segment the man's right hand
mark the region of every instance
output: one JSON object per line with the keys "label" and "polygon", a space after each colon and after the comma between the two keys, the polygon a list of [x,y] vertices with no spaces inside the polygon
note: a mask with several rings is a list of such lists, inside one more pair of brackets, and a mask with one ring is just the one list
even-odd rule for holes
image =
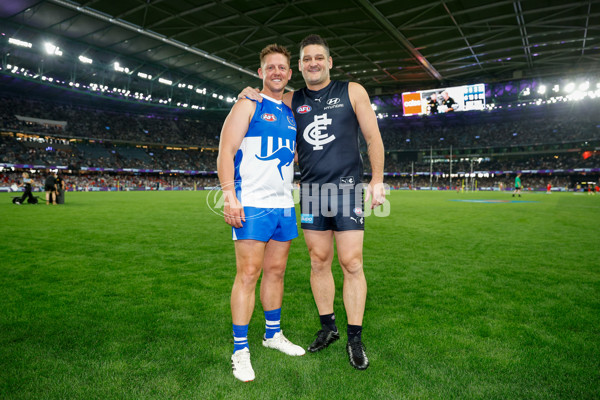
{"label": "man's right hand", "polygon": [[223,193],[225,197],[224,202],[224,218],[226,223],[235,228],[239,228],[243,227],[242,222],[246,221],[243,207],[233,192],[229,191],[224,191]]}
{"label": "man's right hand", "polygon": [[250,87],[246,87],[239,95],[238,93],[238,100],[245,98],[258,101],[258,102],[262,102],[262,97],[259,90],[255,88]]}

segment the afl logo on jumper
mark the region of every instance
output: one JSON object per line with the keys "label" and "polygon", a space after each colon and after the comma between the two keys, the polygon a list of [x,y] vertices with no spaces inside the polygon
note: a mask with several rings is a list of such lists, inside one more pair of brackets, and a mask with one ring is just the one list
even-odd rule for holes
{"label": "afl logo on jumper", "polygon": [[303,106],[299,106],[296,111],[297,111],[298,114],[304,114],[309,112],[313,109],[308,105],[301,105]]}
{"label": "afl logo on jumper", "polygon": [[266,121],[273,122],[277,120],[276,116],[273,114],[267,113],[265,113],[261,115],[261,119]]}
{"label": "afl logo on jumper", "polygon": [[331,98],[333,99],[328,99],[327,102],[328,105],[335,105],[339,103],[340,101],[340,99],[338,98]]}
{"label": "afl logo on jumper", "polygon": [[331,119],[327,118],[327,113],[314,117],[314,121],[308,125],[305,129],[303,133],[303,137],[309,144],[313,145],[313,150],[323,150],[323,145],[335,140],[335,136],[333,135],[330,136],[327,132],[324,132],[328,125],[331,125],[332,121]]}

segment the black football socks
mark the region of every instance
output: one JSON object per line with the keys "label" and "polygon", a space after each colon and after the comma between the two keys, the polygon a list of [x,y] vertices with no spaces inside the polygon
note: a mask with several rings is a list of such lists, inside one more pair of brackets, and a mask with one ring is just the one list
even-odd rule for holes
{"label": "black football socks", "polygon": [[322,327],[322,329],[337,332],[337,327],[335,323],[335,313],[330,313],[332,314],[320,315],[320,320]]}
{"label": "black football socks", "polygon": [[358,340],[361,341],[362,327],[363,326],[355,325],[348,325],[347,328],[348,341],[350,342],[356,337],[358,337]]}

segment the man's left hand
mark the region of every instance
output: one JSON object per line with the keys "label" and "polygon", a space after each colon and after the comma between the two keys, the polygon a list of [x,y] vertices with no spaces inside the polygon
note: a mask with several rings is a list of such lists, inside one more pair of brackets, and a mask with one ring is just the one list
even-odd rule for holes
{"label": "man's left hand", "polygon": [[386,194],[385,189],[383,182],[379,182],[375,183],[374,182],[370,182],[367,188],[367,192],[366,196],[365,203],[370,199],[372,199],[371,204],[371,209],[381,205],[385,202],[385,198]]}

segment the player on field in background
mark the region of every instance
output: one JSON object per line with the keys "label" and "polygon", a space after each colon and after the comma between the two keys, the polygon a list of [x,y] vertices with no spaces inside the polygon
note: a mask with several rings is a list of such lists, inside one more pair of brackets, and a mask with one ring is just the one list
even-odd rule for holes
{"label": "player on field in background", "polygon": [[518,173],[515,179],[515,188],[513,192],[512,197],[515,197],[515,194],[518,194],[518,197],[521,197],[522,184],[521,179],[521,173]]}
{"label": "player on field in background", "polygon": [[551,190],[552,186],[550,182],[547,185],[547,192],[545,193],[550,194],[551,194]]}
{"label": "player on field in background", "polygon": [[291,343],[283,334],[280,328],[280,321],[285,269],[291,242],[298,234],[292,191],[294,154],[296,145],[296,126],[292,111],[281,101],[284,89],[291,77],[290,54],[285,47],[273,44],[264,48],[260,55],[260,67],[257,72],[263,81],[262,102],[242,99],[234,105],[222,128],[217,164],[219,178],[225,201],[224,210],[225,221],[233,227],[233,238],[235,245],[237,271],[231,294],[231,303],[234,343],[234,352],[231,358],[234,377],[242,381],[254,380],[255,374],[251,364],[248,342],[248,327],[255,304],[255,287],[262,270],[260,296],[266,320],[266,333],[263,339],[263,346],[279,350],[289,355],[298,356],[305,354],[304,348]]}
{"label": "player on field in background", "polygon": [[[363,169],[358,137],[360,130],[366,141],[373,176],[367,187],[366,201],[372,198],[371,209],[386,202],[383,181],[384,149],[375,114],[366,91],[360,84],[353,82],[332,81],[329,74],[334,64],[327,43],[319,35],[309,35],[300,44],[299,68],[308,87],[284,94],[283,101],[292,108],[298,125],[297,148],[298,161],[301,172],[301,222],[311,261],[311,287],[320,317],[321,327],[314,342],[307,349],[316,353],[340,338],[335,321],[334,308],[335,286],[332,273],[332,262],[334,255],[334,237],[337,248],[338,259],[344,275],[343,298],[348,321],[346,350],[351,364],[356,369],[366,369],[369,365],[362,339],[362,328],[367,292],[367,286],[363,268],[364,215],[362,187]],[[255,89],[247,88],[239,96],[260,100]]]}

